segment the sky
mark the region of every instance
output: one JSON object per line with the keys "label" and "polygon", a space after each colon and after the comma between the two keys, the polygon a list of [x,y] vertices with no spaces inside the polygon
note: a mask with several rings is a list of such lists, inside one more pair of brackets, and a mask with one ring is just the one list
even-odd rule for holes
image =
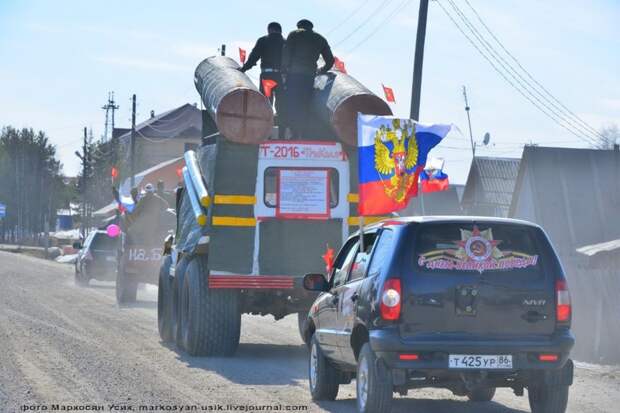
{"label": "sky", "polygon": [[[151,110],[160,113],[188,102],[200,102],[193,84],[193,70],[203,58],[216,54],[220,45],[226,43],[229,56],[237,59],[239,46],[249,50],[271,20],[279,21],[287,33],[301,17],[312,20],[316,31],[327,37],[336,56],[345,62],[348,72],[376,93],[382,95],[382,83],[395,89],[394,114],[408,118],[411,92],[413,61],[419,2],[415,0],[374,0],[240,1],[159,1],[0,0],[0,126],[29,127],[46,132],[57,147],[66,175],[76,175],[80,160],[72,153],[79,148],[83,127],[92,128],[96,138],[103,134],[105,112],[101,108],[113,90],[118,104],[116,127],[130,127],[131,94],[138,95],[138,123],[148,117]],[[470,4],[503,45],[531,75],[517,78],[504,74],[515,86],[528,82],[540,89],[540,84],[558,100],[546,106],[546,112],[564,110],[560,103],[594,129],[620,123],[620,4],[618,0],[431,0],[429,7],[420,114],[420,122],[453,123],[457,127],[431,154],[445,159],[445,169],[453,183],[465,183],[472,158],[462,87],[467,86],[473,134],[479,156],[520,157],[523,145],[586,147],[592,144],[578,119],[559,127],[518,92],[476,51],[446,14],[441,6],[468,32],[451,3],[452,1],[488,41],[493,50],[503,51],[473,13]],[[486,131],[492,136],[489,146],[480,145]],[[503,63],[518,67],[511,57],[503,53]],[[541,97],[534,92],[529,99],[541,106]],[[255,78],[259,75],[256,68],[249,74]]]}

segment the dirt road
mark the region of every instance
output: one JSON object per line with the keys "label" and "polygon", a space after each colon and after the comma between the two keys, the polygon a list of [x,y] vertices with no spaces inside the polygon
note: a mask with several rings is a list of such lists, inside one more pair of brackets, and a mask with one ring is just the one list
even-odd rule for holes
{"label": "dirt road", "polygon": [[[0,252],[0,412],[25,411],[24,407],[52,410],[54,404],[67,408],[100,408],[104,411],[128,411],[120,409],[132,407],[135,412],[142,406],[154,409],[145,411],[178,411],[185,406],[210,406],[212,410],[239,411],[244,406],[299,406],[307,411],[354,412],[354,385],[343,386],[336,402],[314,404],[309,398],[307,387],[306,351],[297,335],[296,319],[290,317],[275,323],[271,318],[244,316],[241,344],[236,358],[192,358],[160,343],[156,325],[156,287],[140,291],[138,304],[120,310],[115,304],[113,284],[97,284],[88,288],[79,288],[73,285],[72,267],[25,256]],[[465,412],[478,413],[529,412],[527,399],[514,397],[508,390],[500,390],[493,403],[474,405],[445,391],[412,391],[407,398],[396,397],[394,412]],[[581,365],[577,370],[576,382],[572,389],[568,412],[618,412],[620,408],[620,370]]]}

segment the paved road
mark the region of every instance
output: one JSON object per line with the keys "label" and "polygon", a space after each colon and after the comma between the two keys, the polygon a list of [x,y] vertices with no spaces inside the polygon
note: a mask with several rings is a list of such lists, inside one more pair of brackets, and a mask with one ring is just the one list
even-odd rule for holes
{"label": "paved road", "polygon": [[[113,284],[98,284],[85,289],[73,286],[72,267],[21,255],[0,252],[0,413],[20,411],[20,406],[51,408],[54,403],[66,407],[102,406],[105,411],[114,411],[110,404],[126,406],[152,406],[160,411],[188,405],[233,408],[242,405],[306,405],[309,411],[354,412],[355,389],[352,385],[342,387],[337,401],[318,405],[311,402],[307,388],[306,351],[297,335],[296,319],[290,317],[275,323],[272,318],[243,316],[241,347],[235,358],[192,358],[160,343],[156,326],[156,287],[140,290],[137,305],[120,309],[115,305]],[[396,397],[394,412],[509,413],[529,411],[526,398],[517,398],[506,390],[499,391],[494,403],[472,404],[445,391],[423,390],[410,392],[407,398]],[[618,412],[620,408],[620,370],[584,366],[577,369],[576,385],[572,389],[569,412]]]}

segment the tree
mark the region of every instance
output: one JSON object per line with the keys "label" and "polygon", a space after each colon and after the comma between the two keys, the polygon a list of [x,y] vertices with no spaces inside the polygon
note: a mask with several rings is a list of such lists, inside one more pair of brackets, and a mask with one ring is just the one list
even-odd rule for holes
{"label": "tree", "polygon": [[599,132],[601,136],[599,137],[598,141],[595,145],[596,148],[601,149],[613,149],[615,144],[620,144],[620,128],[615,124],[611,124],[604,127]]}
{"label": "tree", "polygon": [[13,232],[19,239],[30,238],[44,230],[46,221],[52,228],[56,218],[56,210],[61,207],[67,207],[73,194],[65,182],[62,175],[62,166],[56,156],[56,148],[50,143],[46,134],[41,131],[35,133],[33,129],[24,128],[19,130],[9,126],[2,129],[0,136],[0,191],[0,202],[7,205],[7,214],[4,228]]}

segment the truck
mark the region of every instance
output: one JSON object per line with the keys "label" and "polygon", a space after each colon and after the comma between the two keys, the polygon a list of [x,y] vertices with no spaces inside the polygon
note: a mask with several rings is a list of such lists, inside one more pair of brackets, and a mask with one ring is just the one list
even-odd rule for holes
{"label": "truck", "polygon": [[162,241],[175,227],[175,216],[173,211],[169,210],[167,202],[153,193],[147,192],[137,203],[132,213],[125,212],[121,216],[119,221],[122,229],[117,245],[116,260],[116,299],[118,305],[125,305],[136,301],[138,287],[140,283],[157,285],[158,280],[157,275],[160,262],[163,254]]}
{"label": "truck", "polygon": [[165,240],[158,284],[158,326],[162,342],[175,342],[177,346],[193,356],[234,355],[239,343],[242,314],[271,315],[277,320],[291,314],[297,314],[301,333],[310,307],[317,294],[303,289],[303,274],[324,271],[330,251],[338,250],[351,231],[357,228],[357,155],[351,146],[356,140],[356,113],[388,115],[392,112],[387,104],[350,76],[335,71],[317,77],[308,120],[307,134],[302,141],[274,140],[278,133],[273,124],[273,111],[269,101],[238,68],[237,62],[222,56],[206,58],[196,69],[194,81],[206,109],[203,114],[203,138],[199,149],[185,152],[184,185],[176,194],[176,232]]}

